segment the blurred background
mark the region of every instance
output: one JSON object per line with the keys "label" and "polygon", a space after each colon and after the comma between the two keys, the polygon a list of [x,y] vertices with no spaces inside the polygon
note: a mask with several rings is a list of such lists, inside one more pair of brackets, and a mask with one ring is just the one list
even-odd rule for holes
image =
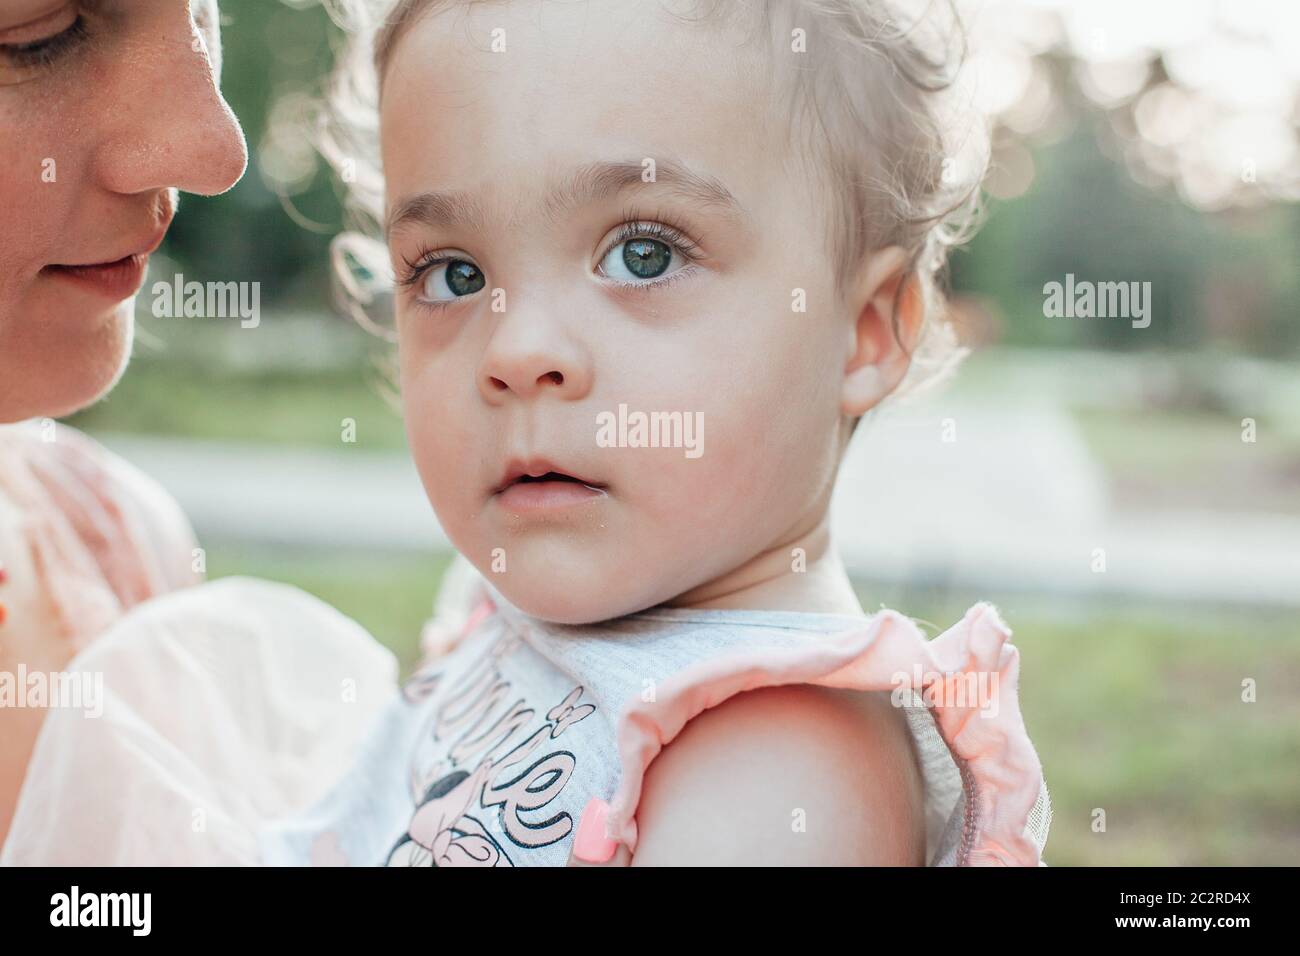
{"label": "blurred background", "polygon": [[[1300,6],[1279,1],[983,2],[965,4],[979,105],[997,117],[988,223],[952,264],[953,312],[975,353],[945,393],[885,410],[858,430],[835,497],[835,532],[866,609],[891,605],[942,630],[978,598],[1000,605],[1022,651],[1021,703],[1054,800],[1055,819],[1044,857],[1051,865],[1274,864],[1300,861],[1300,202]],[[342,224],[340,192],[301,130],[341,39],[326,10],[313,1],[223,0],[226,91],[248,134],[253,160],[243,184],[219,200],[188,198],[139,301],[139,338],[131,371],[108,399],[71,420],[163,482],[187,509],[207,549],[209,577],[243,573],[295,583],[356,618],[412,666],[420,630],[450,557],[409,461],[383,366],[390,348],[333,311],[326,245]],[[262,324],[245,330],[236,319],[154,318],[148,288],[179,273],[187,280],[261,282]],[[1045,284],[1150,281],[1151,322],[1047,316]]]}

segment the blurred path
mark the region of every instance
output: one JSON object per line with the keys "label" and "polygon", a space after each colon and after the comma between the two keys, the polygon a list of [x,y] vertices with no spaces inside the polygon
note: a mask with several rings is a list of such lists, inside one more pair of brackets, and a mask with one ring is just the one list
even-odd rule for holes
{"label": "blurred path", "polygon": [[[842,468],[833,505],[834,534],[850,573],[876,579],[977,588],[1129,595],[1300,606],[1300,517],[1283,515],[1164,511],[1148,516],[1114,516],[1108,506],[1104,479],[1066,413],[1044,405],[984,404],[965,396],[946,409],[942,399],[862,424]],[[282,448],[98,435],[105,444],[155,477],[179,499],[204,540],[320,548],[442,551],[451,547],[431,514],[412,464],[406,457],[351,449]],[[1104,549],[1104,571],[1095,571],[1096,549]]]}
{"label": "blurred path", "polygon": [[1193,599],[1300,606],[1300,519],[1293,515],[1163,510],[1146,515],[1113,513],[1106,492],[1106,480],[1066,412],[1039,404],[983,404],[965,395],[946,408],[943,399],[880,419],[867,434],[856,434],[841,473],[833,505],[833,527],[850,573],[872,578],[1074,594],[1127,594],[1178,600]]}
{"label": "blurred path", "polygon": [[136,435],[96,434],[96,439],[158,480],[180,501],[202,540],[329,548],[371,548],[385,550],[448,550],[451,546],[433,516],[413,464],[405,455],[368,452],[340,444],[340,450],[147,438]]}

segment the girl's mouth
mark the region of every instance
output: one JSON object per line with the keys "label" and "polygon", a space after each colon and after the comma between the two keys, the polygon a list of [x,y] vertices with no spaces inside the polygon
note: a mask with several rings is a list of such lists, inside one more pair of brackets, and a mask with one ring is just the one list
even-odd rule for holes
{"label": "girl's mouth", "polygon": [[583,483],[571,477],[554,473],[549,473],[543,476],[523,478],[512,483],[494,497],[498,503],[512,514],[534,513],[551,511],[596,501],[607,497],[607,493],[601,488]]}
{"label": "girl's mouth", "polygon": [[507,471],[506,478],[493,494],[493,499],[512,514],[541,513],[594,502],[607,497],[605,486],[557,470],[543,462],[530,465],[513,465]]}

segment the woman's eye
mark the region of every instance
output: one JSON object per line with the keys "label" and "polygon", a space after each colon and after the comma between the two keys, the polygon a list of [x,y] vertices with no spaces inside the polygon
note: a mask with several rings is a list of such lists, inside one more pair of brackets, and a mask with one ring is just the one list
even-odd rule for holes
{"label": "woman's eye", "polygon": [[601,272],[613,280],[628,282],[642,282],[659,278],[667,273],[676,260],[679,267],[683,256],[668,243],[662,240],[648,237],[636,237],[616,243],[601,261]]}
{"label": "woman's eye", "polygon": [[50,17],[53,31],[46,35],[39,34],[34,25],[31,31],[18,31],[23,37],[22,42],[0,43],[0,85],[19,82],[30,78],[58,61],[88,37],[84,19],[70,11],[66,16],[72,16],[73,20],[60,28]]}
{"label": "woman's eye", "polygon": [[458,259],[447,259],[430,266],[421,282],[421,296],[424,300],[434,302],[444,302],[470,295],[485,287],[485,276],[478,267],[467,261]]}

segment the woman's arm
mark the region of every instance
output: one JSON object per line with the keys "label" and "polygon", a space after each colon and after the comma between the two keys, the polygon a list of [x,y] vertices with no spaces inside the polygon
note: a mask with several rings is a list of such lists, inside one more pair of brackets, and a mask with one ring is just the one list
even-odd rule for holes
{"label": "woman's arm", "polygon": [[[74,429],[63,426],[23,426],[0,427],[0,560],[7,572],[0,596],[6,610],[0,628],[0,673],[15,683],[20,673],[49,675],[59,672],[134,605],[202,580],[194,568],[194,535],[178,506],[160,486]],[[4,837],[45,713],[44,708],[0,706],[0,844]]]}

